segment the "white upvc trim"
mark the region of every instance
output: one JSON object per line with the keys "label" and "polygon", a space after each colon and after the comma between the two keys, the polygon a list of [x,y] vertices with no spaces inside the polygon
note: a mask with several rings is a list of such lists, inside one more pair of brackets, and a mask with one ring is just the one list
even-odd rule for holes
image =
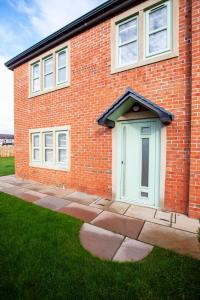
{"label": "white upvc trim", "polygon": [[[54,86],[54,76],[55,78],[54,71],[54,59],[53,55],[49,55],[51,56],[46,57],[42,60],[43,68],[43,75],[42,73],[43,77],[42,75],[43,81],[43,85],[42,85],[44,90],[49,90],[53,88]],[[51,59],[52,59],[52,71],[47,73],[45,73],[45,62]],[[52,74],[52,86],[48,87],[45,87],[45,76],[50,75]]]}
{"label": "white upvc trim", "polygon": [[[40,76],[41,70],[40,72],[41,65],[40,61],[37,61],[31,65],[31,92],[34,94],[40,92],[41,88],[41,80]],[[33,73],[34,66],[35,66],[38,65],[39,67],[39,74],[37,78],[34,78]],[[32,89],[34,89],[34,85],[33,84],[34,80],[37,80],[35,79],[39,79],[39,89],[35,91]]]}
{"label": "white upvc trim", "polygon": [[[58,86],[68,82],[68,71],[69,65],[68,61],[69,63],[68,54],[68,47],[66,47],[56,52],[56,63],[55,61],[56,69],[56,85]],[[65,65],[61,66],[63,67],[58,67],[58,58],[60,53],[63,53],[61,52],[65,52],[66,58]],[[62,69],[65,68],[66,76],[66,80],[59,82],[58,79],[58,73],[60,69]]]}

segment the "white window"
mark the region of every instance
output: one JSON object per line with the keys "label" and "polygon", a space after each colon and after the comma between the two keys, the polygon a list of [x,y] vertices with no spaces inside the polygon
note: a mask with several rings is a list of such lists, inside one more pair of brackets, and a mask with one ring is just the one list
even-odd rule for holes
{"label": "white window", "polygon": [[51,132],[46,132],[48,133],[44,133],[44,159],[45,163],[53,163],[53,133]]}
{"label": "white window", "polygon": [[68,147],[67,143],[68,139],[68,132],[64,131],[59,131],[61,132],[56,132],[56,159],[57,163],[62,164],[66,164],[67,162],[67,155]]}
{"label": "white window", "polygon": [[132,64],[136,62],[138,57],[138,17],[134,17],[134,18],[129,19],[118,24],[117,37],[117,50],[118,64],[119,66],[123,66],[128,64]]}
{"label": "white window", "polygon": [[146,12],[146,56],[150,56],[162,53],[170,50],[171,48],[171,1],[168,1],[164,3],[147,11]]}
{"label": "white window", "polygon": [[36,64],[32,65],[32,92],[34,93],[40,91],[40,64],[38,63],[34,63]]}
{"label": "white window", "polygon": [[70,152],[69,141],[69,126],[62,126],[60,127],[55,127],[43,129],[30,130],[31,153],[30,158],[31,162],[30,163],[31,166],[36,167],[55,169],[62,170],[69,170],[69,164],[70,160],[69,156]]}
{"label": "white window", "polygon": [[32,134],[32,160],[35,162],[39,162],[40,160],[40,134],[38,133],[34,133],[36,134]]}
{"label": "white window", "polygon": [[58,84],[62,84],[68,81],[67,74],[68,74],[67,65],[67,49],[64,49],[58,52],[57,51],[56,58],[56,83]]}
{"label": "white window", "polygon": [[52,57],[45,58],[43,61],[43,72],[44,76],[43,81],[44,89],[49,89],[53,88],[54,80],[53,75],[54,77],[53,70],[53,57],[51,56]]}

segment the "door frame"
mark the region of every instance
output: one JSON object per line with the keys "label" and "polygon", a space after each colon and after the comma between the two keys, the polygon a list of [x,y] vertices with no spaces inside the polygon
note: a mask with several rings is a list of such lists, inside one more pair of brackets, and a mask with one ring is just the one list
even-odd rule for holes
{"label": "door frame", "polygon": [[[159,186],[157,191],[158,195],[157,200],[154,206],[152,207],[157,208],[164,208],[165,185],[166,167],[166,126],[165,126],[161,123],[159,119],[154,117],[155,118],[151,118],[145,119],[147,118],[131,119],[127,118],[127,120],[124,119],[120,121],[120,120],[115,123],[115,128],[112,129],[112,200],[117,201],[122,201],[124,200],[118,198],[119,192],[119,184],[120,180],[119,176],[120,172],[119,167],[120,169],[120,164],[118,163],[120,158],[119,155],[120,151],[118,151],[118,147],[121,147],[121,142],[118,133],[122,122],[125,123],[143,122],[148,121],[153,121],[155,120],[160,123],[160,157],[159,174],[160,172],[159,181]],[[134,204],[137,205],[146,206],[143,204],[137,203]]]}

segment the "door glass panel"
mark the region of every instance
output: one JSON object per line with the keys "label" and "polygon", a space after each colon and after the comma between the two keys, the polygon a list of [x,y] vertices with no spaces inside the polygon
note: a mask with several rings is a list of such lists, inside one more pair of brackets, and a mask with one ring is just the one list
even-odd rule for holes
{"label": "door glass panel", "polygon": [[148,187],[149,175],[149,138],[142,138],[142,162],[141,179],[141,186]]}
{"label": "door glass panel", "polygon": [[144,134],[149,135],[151,132],[150,127],[142,127],[141,130],[141,134]]}
{"label": "door glass panel", "polygon": [[149,198],[148,197],[148,193],[146,192],[141,192],[141,197]]}
{"label": "door glass panel", "polygon": [[122,181],[123,179],[122,186],[122,196],[125,196],[126,192],[126,184],[125,186],[126,180],[126,127],[123,127],[123,140],[122,159],[121,164],[122,162]]}

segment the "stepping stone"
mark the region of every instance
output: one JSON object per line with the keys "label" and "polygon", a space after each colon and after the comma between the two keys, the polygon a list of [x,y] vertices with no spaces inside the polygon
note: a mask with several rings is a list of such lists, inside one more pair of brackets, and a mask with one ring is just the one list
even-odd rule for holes
{"label": "stepping stone", "polygon": [[121,244],[124,238],[123,236],[95,226],[85,223],[82,227],[80,233],[80,241],[84,248],[90,252],[93,255],[99,258],[104,259],[111,260],[119,247]]}
{"label": "stepping stone", "polygon": [[110,212],[104,211],[91,222],[91,224],[93,224],[99,227],[110,230],[117,233],[122,234],[122,235],[137,239],[138,236],[141,230],[144,223],[144,221],[140,220],[138,220],[124,216]]}
{"label": "stepping stone", "polygon": [[138,261],[143,259],[150,254],[150,253],[153,249],[153,246],[136,240],[128,238],[125,238],[125,239],[117,252],[112,260],[121,262],[128,261]]}
{"label": "stepping stone", "polygon": [[85,193],[79,192],[76,192],[72,193],[72,194],[68,196],[64,196],[64,198],[72,202],[77,202],[81,204],[89,205],[90,204],[99,198],[97,197],[99,196],[92,195]]}
{"label": "stepping stone", "polygon": [[67,206],[65,205],[70,204],[70,202],[64,199],[59,198],[55,197],[48,196],[44,198],[42,198],[40,199],[35,202],[35,204],[40,205],[40,206],[48,208],[53,210],[57,210],[61,208]]}
{"label": "stepping stone", "polygon": [[188,216],[180,214],[176,214],[176,216],[175,223],[171,226],[178,229],[184,230],[195,233],[197,233],[199,226],[200,228],[200,224],[199,220],[190,218]]}
{"label": "stepping stone", "polygon": [[114,202],[108,207],[108,211],[109,211],[120,214],[124,214],[130,205],[126,203],[122,202],[116,202],[118,201]]}
{"label": "stepping stone", "polygon": [[105,210],[106,208],[107,210],[112,203],[112,201],[102,198],[99,199],[93,203],[90,204],[90,206]]}
{"label": "stepping stone", "polygon": [[170,222],[168,221],[157,219],[155,219],[156,210],[152,208],[136,206],[137,205],[131,205],[125,213],[124,215],[135,218],[140,219],[151,222],[161,224],[166,226],[170,226]]}
{"label": "stepping stone", "polygon": [[173,250],[181,254],[188,255],[192,256],[192,257],[200,259],[200,245],[198,241],[197,240],[197,235],[195,234],[176,229],[175,229],[160,225],[147,222],[145,222],[145,224],[139,236],[138,240],[154,245]]}
{"label": "stepping stone", "polygon": [[82,220],[86,222],[90,222],[91,221],[98,215],[103,211],[100,209],[84,205],[77,203],[70,203],[70,204],[58,210],[61,212],[66,213],[66,214]]}

